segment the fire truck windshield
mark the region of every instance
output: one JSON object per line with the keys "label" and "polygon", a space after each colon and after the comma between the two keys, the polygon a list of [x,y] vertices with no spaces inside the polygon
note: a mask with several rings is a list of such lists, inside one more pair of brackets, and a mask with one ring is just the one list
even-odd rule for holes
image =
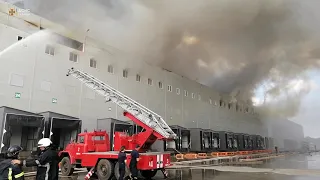
{"label": "fire truck windshield", "polygon": [[80,136],[79,134],[78,139],[78,143],[84,143],[84,136]]}

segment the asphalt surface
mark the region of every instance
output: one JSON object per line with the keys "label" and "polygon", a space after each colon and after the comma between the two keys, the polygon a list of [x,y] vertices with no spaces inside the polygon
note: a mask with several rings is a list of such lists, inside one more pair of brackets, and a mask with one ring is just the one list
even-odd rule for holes
{"label": "asphalt surface", "polygon": [[[313,154],[312,156],[308,155],[300,155],[288,156],[281,158],[273,160],[264,164],[252,167],[242,167],[220,166],[222,167],[213,166],[199,167],[201,166],[188,167],[180,169],[175,170],[175,169],[168,170],[169,176],[168,180],[229,180],[233,179],[238,180],[320,180],[320,154]],[[81,172],[69,177],[60,177],[61,180],[84,180],[85,172]],[[160,180],[164,179],[162,173],[158,173],[154,179],[155,180]],[[34,177],[29,177],[28,179],[34,179]],[[229,171],[237,171],[235,172],[227,172]]]}

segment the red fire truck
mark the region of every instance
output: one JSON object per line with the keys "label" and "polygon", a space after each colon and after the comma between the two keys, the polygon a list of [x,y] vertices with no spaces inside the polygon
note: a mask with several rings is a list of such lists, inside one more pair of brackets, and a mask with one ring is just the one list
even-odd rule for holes
{"label": "red fire truck", "polygon": [[[71,75],[99,94],[105,97],[107,101],[111,101],[124,109],[124,116],[130,119],[137,125],[142,127],[145,131],[130,136],[124,132],[115,132],[114,134],[110,135],[105,131],[84,132],[79,134],[77,142],[73,142],[67,145],[66,149],[59,153],[61,158],[60,167],[63,175],[68,176],[73,173],[74,168],[80,168],[84,167],[97,175],[99,179],[108,180],[115,176],[118,180],[119,174],[119,165],[117,162],[118,154],[121,146],[125,146],[127,153],[127,164],[130,164],[130,151],[134,149],[136,145],[140,145],[139,151],[140,153],[140,159],[137,166],[142,176],[146,178],[150,178],[155,176],[158,170],[165,172],[165,168],[171,165],[170,158],[170,153],[162,152],[148,152],[156,140],[171,140],[176,138],[176,135],[163,119],[158,115],[147,108],[136,102],[103,82],[88,74],[72,68],[68,72],[67,76]],[[114,151],[110,151],[110,136],[114,136]],[[128,167],[126,171],[126,177],[130,174]]]}

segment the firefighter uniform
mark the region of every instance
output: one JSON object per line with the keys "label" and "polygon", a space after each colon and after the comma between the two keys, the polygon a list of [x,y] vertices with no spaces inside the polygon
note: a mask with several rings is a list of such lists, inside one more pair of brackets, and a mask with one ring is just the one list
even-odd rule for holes
{"label": "firefighter uniform", "polygon": [[130,168],[131,176],[132,179],[138,179],[138,172],[137,165],[139,157],[139,153],[138,150],[140,146],[138,145],[137,145],[135,150],[132,151],[131,154]]}
{"label": "firefighter uniform", "polygon": [[118,155],[119,171],[120,177],[119,175],[119,180],[124,180],[125,173],[126,171],[125,172],[126,168],[126,163],[125,163],[127,158],[126,157],[126,153],[124,151],[124,147],[122,147],[121,150]]}
{"label": "firefighter uniform", "polygon": [[37,171],[36,180],[58,180],[59,169],[58,165],[59,163],[59,159],[57,151],[54,150],[50,147],[52,147],[52,143],[50,139],[48,138],[44,138],[40,140],[39,139],[38,146],[41,151],[40,155],[39,155],[38,159],[25,160],[23,161],[23,165],[27,167],[37,166]]}
{"label": "firefighter uniform", "polygon": [[6,159],[0,163],[0,179],[3,180],[24,180],[24,173],[19,165],[14,165],[11,163],[12,159]]}
{"label": "firefighter uniform", "polygon": [[38,159],[29,160],[25,160],[23,161],[23,165],[27,167],[37,166],[37,171],[36,180],[58,180],[59,167],[58,166],[59,160],[57,152],[49,148],[41,152],[41,153],[38,158]]}
{"label": "firefighter uniform", "polygon": [[10,147],[9,147],[6,154],[6,159],[0,162],[0,179],[3,180],[24,180],[24,173],[20,165],[16,164],[13,164],[13,160],[17,160],[20,152],[23,150],[20,146],[14,145]]}

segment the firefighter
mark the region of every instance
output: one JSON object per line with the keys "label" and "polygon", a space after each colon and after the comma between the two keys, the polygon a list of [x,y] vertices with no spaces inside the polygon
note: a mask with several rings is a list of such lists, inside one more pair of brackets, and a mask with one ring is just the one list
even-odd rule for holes
{"label": "firefighter", "polygon": [[119,175],[119,180],[124,180],[125,173],[126,167],[126,161],[127,157],[126,159],[125,147],[123,146],[122,146],[118,155],[119,171],[120,177]]}
{"label": "firefighter", "polygon": [[278,155],[278,147],[276,145],[275,148],[276,155]]}
{"label": "firefighter", "polygon": [[3,180],[24,180],[24,173],[21,166],[18,164],[14,164],[14,160],[17,160],[20,152],[23,150],[20,146],[14,145],[10,147],[7,149],[6,160],[5,160],[0,163],[0,179]]}
{"label": "firefighter", "polygon": [[25,160],[21,162],[18,161],[16,162],[22,164],[27,167],[37,166],[37,169],[36,180],[58,180],[59,167],[58,166],[59,161],[58,154],[55,150],[52,149],[52,143],[50,139],[48,138],[43,138],[39,140],[38,145],[41,151],[39,156],[38,159]]}
{"label": "firefighter", "polygon": [[131,152],[130,170],[131,174],[131,179],[138,179],[138,173],[137,164],[139,160],[139,153],[138,151],[140,147],[138,144],[135,149]]}

